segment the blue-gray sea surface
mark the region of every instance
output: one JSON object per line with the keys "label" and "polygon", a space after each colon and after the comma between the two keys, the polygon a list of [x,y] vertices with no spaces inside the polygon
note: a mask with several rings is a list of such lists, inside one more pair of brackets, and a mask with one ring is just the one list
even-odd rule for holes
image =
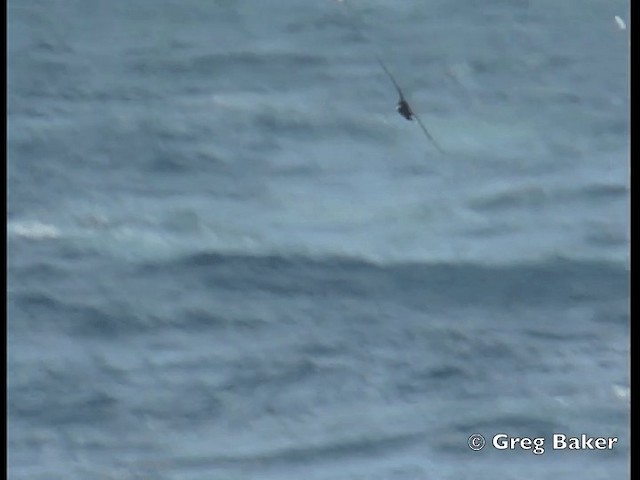
{"label": "blue-gray sea surface", "polygon": [[[354,0],[348,5],[331,0],[10,0],[8,8],[8,456],[10,479],[418,480],[627,478],[629,457],[628,264],[629,215],[628,30],[628,3],[621,0]],[[619,437],[614,449],[599,451],[553,451],[551,434]],[[407,122],[394,111],[399,95],[375,57],[381,57],[445,154],[439,154],[415,122]],[[495,434],[546,438],[545,454],[495,449],[490,441]],[[466,445],[472,432],[485,435],[488,445],[477,453]]]}

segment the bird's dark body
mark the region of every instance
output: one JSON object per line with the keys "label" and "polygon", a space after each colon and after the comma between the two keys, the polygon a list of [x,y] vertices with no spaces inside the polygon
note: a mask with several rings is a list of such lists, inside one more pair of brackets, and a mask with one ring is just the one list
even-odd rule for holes
{"label": "bird's dark body", "polygon": [[402,115],[405,119],[409,120],[413,120],[414,115],[409,105],[404,98],[401,98],[398,103],[396,108],[400,115]]}

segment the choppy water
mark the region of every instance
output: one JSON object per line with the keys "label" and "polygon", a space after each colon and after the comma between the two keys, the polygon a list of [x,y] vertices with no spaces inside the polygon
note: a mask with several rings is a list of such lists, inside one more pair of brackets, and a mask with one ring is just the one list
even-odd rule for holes
{"label": "choppy water", "polygon": [[[351,0],[361,36],[342,6],[329,0],[11,1],[8,6],[8,363],[9,479],[297,479],[624,478],[629,475],[628,256],[629,211],[628,34],[614,19],[627,19],[627,2],[590,0],[488,0],[483,2]],[[549,437],[554,433],[620,437],[613,451],[569,452],[470,451],[466,439],[473,433]],[[396,92],[374,58],[381,55],[446,153],[440,156],[418,129],[395,113]]]}

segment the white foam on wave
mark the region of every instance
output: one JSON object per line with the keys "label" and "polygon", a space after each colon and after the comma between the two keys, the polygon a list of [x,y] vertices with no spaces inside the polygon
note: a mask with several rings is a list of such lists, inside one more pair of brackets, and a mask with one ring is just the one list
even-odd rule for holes
{"label": "white foam on wave", "polygon": [[8,230],[9,235],[36,240],[45,240],[59,238],[61,234],[60,230],[56,226],[36,221],[31,221],[27,222],[21,222],[9,223]]}

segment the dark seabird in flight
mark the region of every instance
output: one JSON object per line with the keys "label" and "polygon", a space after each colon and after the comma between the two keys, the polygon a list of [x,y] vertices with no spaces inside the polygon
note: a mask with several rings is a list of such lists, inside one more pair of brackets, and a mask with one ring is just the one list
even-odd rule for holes
{"label": "dark seabird in flight", "polygon": [[[375,58],[394,85],[400,97],[396,109],[406,120],[411,121],[415,118],[417,122],[427,138],[441,154],[446,154],[438,144],[429,132],[420,118],[411,108],[408,102],[405,98],[401,89],[397,82],[380,57],[376,53]],[[338,0],[336,1],[346,7],[348,14],[351,19],[350,24],[358,36],[364,39],[367,38],[359,28],[358,28],[354,13],[349,3],[343,0]]]}
{"label": "dark seabird in flight", "polygon": [[445,153],[432,136],[418,115],[416,115],[405,98],[401,89],[394,77],[380,58],[381,57],[375,56],[378,62],[394,85],[400,97],[397,104],[396,109],[400,115],[404,117],[407,120],[411,121],[415,118],[417,122],[426,136],[431,142],[437,150],[444,154]]}

